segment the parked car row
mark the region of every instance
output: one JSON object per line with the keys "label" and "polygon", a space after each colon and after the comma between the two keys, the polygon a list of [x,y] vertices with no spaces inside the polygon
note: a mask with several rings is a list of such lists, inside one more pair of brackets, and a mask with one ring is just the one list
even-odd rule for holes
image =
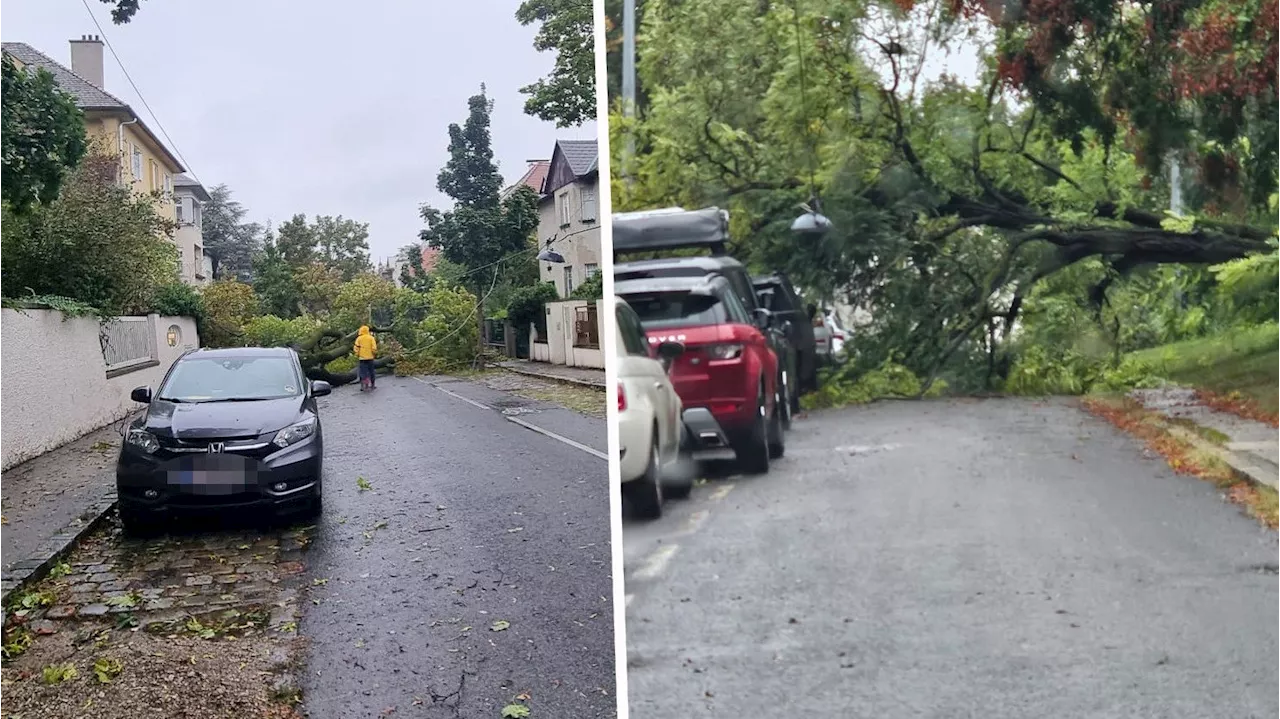
{"label": "parked car row", "polygon": [[[744,473],[767,474],[772,460],[781,457],[801,393],[816,390],[823,349],[816,337],[821,326],[784,274],[774,272],[752,278],[741,263],[726,254],[728,215],[717,207],[693,211],[670,209],[613,215],[614,284],[618,363],[618,405],[623,499],[635,515],[648,518],[660,517],[664,498],[688,495],[701,461],[736,460]],[[691,248],[709,249],[711,255],[620,261],[619,256],[641,253],[652,255]]]}

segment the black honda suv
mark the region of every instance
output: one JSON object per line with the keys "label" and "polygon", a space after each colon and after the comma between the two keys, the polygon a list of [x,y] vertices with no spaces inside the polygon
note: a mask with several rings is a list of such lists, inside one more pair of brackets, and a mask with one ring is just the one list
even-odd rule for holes
{"label": "black honda suv", "polygon": [[131,399],[149,405],[126,429],[117,466],[118,508],[126,532],[148,534],[173,515],[200,511],[265,510],[272,515],[318,515],[322,505],[323,440],[316,398],[332,392],[329,383],[307,381],[296,352],[283,348],[241,348],[188,351],[173,364],[156,392],[147,387],[134,388]]}

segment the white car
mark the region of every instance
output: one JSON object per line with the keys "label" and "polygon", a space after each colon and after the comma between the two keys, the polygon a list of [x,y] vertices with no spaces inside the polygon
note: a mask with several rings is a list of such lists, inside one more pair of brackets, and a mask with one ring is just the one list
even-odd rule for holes
{"label": "white car", "polygon": [[[692,488],[693,477],[679,477],[680,449],[684,431],[682,420],[682,403],[668,376],[664,362],[649,356],[650,345],[636,313],[623,299],[614,297],[615,324],[620,464],[623,499],[637,516],[648,519],[661,517],[663,498],[687,496]],[[668,362],[683,351],[683,346],[676,343],[664,343],[658,346],[658,354]]]}
{"label": "white car", "polygon": [[828,308],[823,310],[819,314],[815,313],[813,320],[814,333],[816,346],[816,353],[820,360],[839,364],[843,359],[844,346],[847,336],[847,332],[840,324],[834,310]]}

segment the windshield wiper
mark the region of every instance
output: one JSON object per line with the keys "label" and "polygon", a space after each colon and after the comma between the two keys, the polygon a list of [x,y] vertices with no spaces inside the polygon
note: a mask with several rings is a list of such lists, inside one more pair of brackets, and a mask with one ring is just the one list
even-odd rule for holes
{"label": "windshield wiper", "polygon": [[188,400],[179,398],[175,398],[159,396],[154,399],[161,401],[176,403],[190,403],[194,400]]}

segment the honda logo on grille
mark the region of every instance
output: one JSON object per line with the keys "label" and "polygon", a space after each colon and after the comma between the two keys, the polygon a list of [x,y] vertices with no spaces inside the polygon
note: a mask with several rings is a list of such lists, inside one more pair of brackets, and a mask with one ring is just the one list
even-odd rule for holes
{"label": "honda logo on grille", "polygon": [[226,445],[222,442],[211,442],[208,446],[208,452],[212,454],[213,453],[223,453]]}

